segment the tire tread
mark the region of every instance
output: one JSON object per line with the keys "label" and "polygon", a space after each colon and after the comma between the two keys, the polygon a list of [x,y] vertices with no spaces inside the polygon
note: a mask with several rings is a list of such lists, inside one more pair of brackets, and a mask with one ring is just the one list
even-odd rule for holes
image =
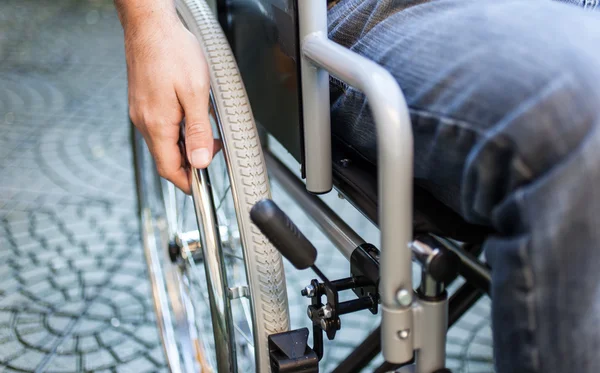
{"label": "tire tread", "polygon": [[246,265],[256,326],[255,335],[260,339],[261,351],[257,356],[257,365],[262,373],[270,371],[267,341],[267,335],[289,330],[289,314],[284,269],[281,255],[250,221],[249,211],[254,204],[262,199],[271,197],[266,166],[254,120],[244,86],[232,51],[220,26],[213,16],[210,8],[204,0],[177,0],[179,11],[188,11],[194,20],[194,24],[187,24],[191,31],[198,37],[208,63],[211,77],[211,85],[223,127],[223,135],[232,171],[232,185],[237,189],[241,214],[238,218],[238,224],[245,241]]}

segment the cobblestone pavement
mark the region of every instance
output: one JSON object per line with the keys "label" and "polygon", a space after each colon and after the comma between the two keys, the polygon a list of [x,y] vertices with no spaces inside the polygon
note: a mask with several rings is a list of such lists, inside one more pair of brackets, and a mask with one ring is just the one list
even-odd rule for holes
{"label": "cobblestone pavement", "polygon": [[[120,27],[110,0],[3,0],[0,4],[0,372],[165,372],[164,360],[155,327],[148,284],[135,221],[133,183],[126,116],[126,77]],[[489,302],[481,301],[449,334],[448,365],[456,372],[491,372],[491,341],[489,325]],[[296,206],[274,185],[275,198],[319,249],[319,260],[331,278],[347,276],[348,265]],[[323,370],[327,371],[376,325],[378,320],[366,312],[344,316],[342,331],[333,343],[327,342]],[[297,272],[289,265],[288,275],[293,326],[305,326],[305,304],[296,293],[314,275]],[[377,231],[334,194],[325,198],[367,240],[377,244]]]}

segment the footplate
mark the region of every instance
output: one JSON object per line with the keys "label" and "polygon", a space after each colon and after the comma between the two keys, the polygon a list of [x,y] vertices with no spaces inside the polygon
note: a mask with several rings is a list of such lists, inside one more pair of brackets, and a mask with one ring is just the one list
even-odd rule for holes
{"label": "footplate", "polygon": [[319,359],[317,355],[307,344],[309,331],[306,327],[301,329],[270,335],[268,339],[269,348],[272,373],[294,373],[298,372],[307,373],[318,373],[319,369]]}

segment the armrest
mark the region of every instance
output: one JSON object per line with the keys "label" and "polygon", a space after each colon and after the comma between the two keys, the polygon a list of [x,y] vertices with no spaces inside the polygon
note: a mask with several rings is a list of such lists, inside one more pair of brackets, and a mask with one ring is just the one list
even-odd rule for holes
{"label": "armrest", "polygon": [[[410,244],[412,235],[413,137],[409,113],[404,96],[394,77],[381,66],[343,47],[327,38],[325,4],[322,0],[302,0],[302,5],[299,9],[301,33],[302,68],[304,119],[306,149],[316,156],[306,162],[307,186],[320,185],[324,191],[331,182],[331,150],[328,73],[365,93],[377,127],[378,153],[379,221],[382,238],[380,265],[381,270],[380,291],[382,302],[382,345],[385,359],[392,363],[401,363],[411,360],[413,356],[413,322],[412,301],[406,301],[406,292],[412,294],[412,269]],[[398,299],[400,293],[405,296]]]}

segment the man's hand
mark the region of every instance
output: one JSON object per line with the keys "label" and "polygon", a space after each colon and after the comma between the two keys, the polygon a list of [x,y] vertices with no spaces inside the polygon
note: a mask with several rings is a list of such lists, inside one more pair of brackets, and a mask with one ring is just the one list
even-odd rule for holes
{"label": "man's hand", "polygon": [[185,164],[178,145],[181,121],[185,115],[186,127],[185,140],[187,157],[191,165],[196,168],[206,168],[211,161],[215,147],[208,115],[209,87],[210,83],[207,64],[202,51],[196,39],[182,24],[176,16],[171,0],[140,1],[136,0],[116,0],[124,30],[128,76],[130,117],[137,128],[142,134],[154,158],[159,174],[172,182],[185,192],[189,193],[190,186]]}

